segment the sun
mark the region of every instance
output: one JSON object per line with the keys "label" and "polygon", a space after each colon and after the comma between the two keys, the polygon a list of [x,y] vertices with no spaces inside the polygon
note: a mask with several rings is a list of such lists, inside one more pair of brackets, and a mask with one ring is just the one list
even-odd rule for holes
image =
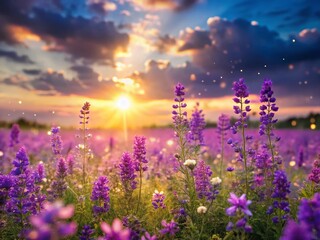
{"label": "sun", "polygon": [[125,111],[129,109],[131,107],[132,103],[131,99],[127,96],[125,95],[120,96],[116,101],[116,105],[118,109],[119,108],[121,110]]}

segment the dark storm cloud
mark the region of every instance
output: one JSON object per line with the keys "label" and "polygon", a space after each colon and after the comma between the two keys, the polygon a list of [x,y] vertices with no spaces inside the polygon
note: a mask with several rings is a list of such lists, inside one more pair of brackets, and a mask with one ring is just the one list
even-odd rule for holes
{"label": "dark storm cloud", "polygon": [[266,65],[270,67],[282,67],[288,63],[294,63],[304,61],[320,59],[320,33],[316,30],[303,30],[300,35],[294,36],[287,40],[282,39],[276,31],[271,31],[266,27],[257,25],[253,25],[248,21],[241,19],[230,21],[216,17],[208,20],[208,30],[188,30],[182,36],[181,40],[185,41],[179,51],[192,50],[192,55],[193,63],[207,71],[222,69],[237,69],[241,68],[250,69],[257,69]]}
{"label": "dark storm cloud", "polygon": [[43,8],[37,7],[32,5],[32,1],[27,1],[29,12],[19,5],[19,1],[0,1],[0,19],[2,26],[0,32],[0,40],[9,44],[17,43],[19,39],[15,39],[14,33],[9,31],[10,27],[15,26],[20,26],[37,35],[47,44],[47,50],[65,53],[69,55],[75,60],[79,59],[112,64],[115,53],[118,50],[125,51],[129,42],[129,36],[124,33],[120,33],[113,22],[100,21],[95,19],[86,18],[79,16],[75,16],[68,14],[63,15],[58,12],[54,12]]}
{"label": "dark storm cloud", "polygon": [[0,50],[0,58],[4,58],[9,61],[16,62],[14,63],[29,64],[34,64],[34,62],[26,55],[19,55],[14,51],[9,51],[1,49]]}

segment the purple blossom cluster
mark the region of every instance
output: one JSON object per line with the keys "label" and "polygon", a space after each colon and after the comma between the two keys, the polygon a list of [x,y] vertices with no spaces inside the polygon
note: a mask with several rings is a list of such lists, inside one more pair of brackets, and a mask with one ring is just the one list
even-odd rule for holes
{"label": "purple blossom cluster", "polygon": [[110,225],[104,222],[101,223],[101,229],[105,235],[106,236],[103,238],[101,239],[106,240],[129,240],[130,238],[130,230],[126,228],[123,228],[123,224],[122,223],[119,219],[115,219],[112,224],[113,225]]}
{"label": "purple blossom cluster", "polygon": [[60,128],[58,127],[52,127],[51,132],[51,143],[52,151],[54,155],[61,155],[62,151],[62,140],[60,134]]}
{"label": "purple blossom cluster", "polygon": [[197,102],[192,112],[192,116],[189,122],[189,131],[187,135],[187,138],[190,143],[194,143],[197,146],[205,145],[204,144],[204,140],[203,131],[206,125],[206,123],[204,117],[203,110],[199,108],[200,104],[198,103]]}
{"label": "purple blossom cluster", "polygon": [[319,184],[320,182],[320,156],[319,154],[319,159],[316,159],[313,164],[313,167],[310,174],[309,173],[308,179],[316,184]]}
{"label": "purple blossom cluster", "polygon": [[230,125],[230,118],[229,116],[225,114],[221,114],[218,119],[217,128],[217,132],[220,140],[224,139],[222,140],[224,141],[226,139],[227,133],[231,126]]}
{"label": "purple blossom cluster", "polygon": [[22,147],[17,153],[15,158],[13,162],[13,168],[10,174],[11,181],[11,185],[8,192],[8,199],[6,203],[6,210],[8,214],[14,216],[17,221],[23,229],[27,216],[31,214],[35,208],[34,205],[35,203],[31,201],[32,197],[34,193],[34,176],[28,167],[29,165],[29,160],[25,148]]}
{"label": "purple blossom cluster", "polygon": [[61,239],[76,234],[77,226],[75,222],[68,223],[63,221],[72,217],[74,213],[74,207],[71,205],[64,207],[61,202],[56,202],[52,204],[50,203],[46,203],[44,209],[37,215],[31,216],[30,220],[32,228],[27,235],[27,239],[30,240],[58,239]]}
{"label": "purple blossom cluster", "polygon": [[94,234],[94,230],[89,226],[91,225],[84,225],[81,231],[81,235],[79,236],[79,240],[94,240],[93,236],[92,235]]}
{"label": "purple blossom cluster", "polygon": [[216,195],[220,192],[211,184],[210,179],[211,181],[212,172],[209,166],[205,164],[206,163],[203,160],[199,161],[195,169],[194,168],[195,187],[197,194],[200,199],[205,199],[208,201],[210,201],[216,198]]}
{"label": "purple blossom cluster", "polygon": [[138,240],[142,239],[139,237],[144,234],[146,231],[142,226],[141,222],[139,221],[137,217],[133,216],[127,216],[129,217],[124,217],[122,221],[124,227],[130,230],[130,240]]}
{"label": "purple blossom cluster", "polygon": [[48,191],[53,199],[60,198],[62,198],[67,188],[67,185],[66,178],[68,174],[68,171],[65,159],[61,157],[58,161],[56,169],[55,178],[52,182],[49,190]]}
{"label": "purple blossom cluster", "polygon": [[260,107],[260,120],[261,126],[260,124],[259,134],[262,135],[269,134],[273,137],[273,133],[272,130],[273,126],[278,120],[274,118],[275,114],[278,110],[279,109],[276,105],[276,99],[273,95],[274,93],[272,89],[272,81],[268,79],[265,79],[260,92],[260,101],[262,104]]}
{"label": "purple blossom cluster", "polygon": [[184,93],[185,87],[180,83],[178,83],[175,87],[175,97],[174,101],[177,102],[172,106],[174,110],[172,111],[173,117],[172,117],[174,124],[176,128],[179,126],[184,126],[184,127],[188,126],[187,113],[187,112],[183,110],[187,107],[187,104],[184,102],[185,98],[184,100],[185,91]]}
{"label": "purple blossom cluster", "polygon": [[163,208],[163,209],[167,207],[166,206],[164,202],[165,198],[165,194],[162,191],[160,192],[156,190],[155,191],[152,196],[152,204],[154,208],[154,209]]}
{"label": "purple blossom cluster", "polygon": [[147,154],[146,147],[146,139],[147,138],[143,137],[136,136],[134,140],[134,144],[133,151],[134,149],[133,156],[135,163],[135,170],[137,171],[141,171],[145,172],[148,168],[147,165],[148,161],[146,157],[146,152]]}
{"label": "purple blossom cluster", "polygon": [[[290,183],[287,178],[285,171],[279,170],[278,170],[274,173],[274,177],[273,184],[274,186],[272,195],[270,196],[274,199],[273,205],[268,208],[267,213],[267,214],[272,215],[270,214],[275,214],[275,215],[272,219],[272,220],[275,224],[281,222],[279,221],[283,221],[287,220],[289,212],[290,212],[290,208],[287,195],[290,193]],[[279,213],[276,214],[276,209],[282,210],[281,211],[281,217]]]}
{"label": "purple blossom cluster", "polygon": [[94,182],[91,197],[92,202],[93,200],[94,205],[92,209],[95,216],[101,216],[101,214],[108,212],[110,208],[110,201],[109,192],[110,190],[109,185],[109,181],[106,176],[101,176]]}
{"label": "purple blossom cluster", "polygon": [[163,228],[159,231],[161,235],[166,236],[170,236],[171,238],[175,236],[177,232],[179,232],[180,229],[179,228],[178,224],[173,220],[172,220],[169,222],[165,221],[167,220],[162,220],[161,224]]}
{"label": "purple blossom cluster", "polygon": [[252,217],[252,213],[249,209],[248,206],[252,203],[251,201],[246,199],[246,195],[244,194],[240,196],[242,197],[237,197],[234,193],[230,193],[230,197],[228,201],[231,205],[232,206],[226,209],[226,213],[227,215],[232,217],[236,216],[236,222],[229,222],[227,225],[226,229],[227,231],[231,231],[237,229],[242,230],[247,233],[251,233],[252,232],[252,228],[248,223],[248,217]]}
{"label": "purple blossom cluster", "polygon": [[130,193],[135,189],[137,188],[137,184],[135,170],[135,165],[131,158],[129,153],[128,152],[124,152],[121,158],[121,163],[119,164],[120,172],[120,177],[122,185],[123,186],[126,193]]}
{"label": "purple blossom cluster", "polygon": [[8,146],[12,147],[17,146],[15,145],[19,144],[19,140],[20,128],[18,124],[13,124],[11,129],[10,136],[10,145]]}
{"label": "purple blossom cluster", "polygon": [[249,107],[250,100],[248,99],[249,95],[248,89],[246,84],[245,83],[243,78],[242,78],[233,83],[233,90],[235,95],[235,99],[234,97],[233,100],[237,105],[233,106],[234,112],[237,115],[239,115],[239,118],[231,128],[233,134],[236,134],[239,130],[239,128],[244,127],[242,128],[247,128],[248,114],[251,110],[250,105]]}
{"label": "purple blossom cluster", "polygon": [[298,221],[297,223],[292,220],[288,221],[285,228],[282,236],[279,240],[293,240],[297,239],[312,240],[320,239],[320,194],[316,193],[313,198],[309,200],[307,199],[303,199],[301,200],[298,212]]}

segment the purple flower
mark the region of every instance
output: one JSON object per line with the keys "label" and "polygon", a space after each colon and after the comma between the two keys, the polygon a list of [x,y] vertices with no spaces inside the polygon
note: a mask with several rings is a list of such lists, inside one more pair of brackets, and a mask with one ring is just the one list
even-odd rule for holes
{"label": "purple flower", "polygon": [[170,235],[171,237],[175,236],[175,234],[179,231],[179,227],[177,223],[173,220],[170,221],[172,222],[166,222],[166,220],[162,220],[161,223],[161,224],[163,228],[159,231],[161,235]]}
{"label": "purple flower", "polygon": [[13,162],[14,167],[12,171],[11,170],[11,175],[15,175],[16,176],[21,174],[25,172],[27,169],[29,165],[29,160],[24,147],[21,147],[17,153],[16,156],[15,160]]}
{"label": "purple flower", "polygon": [[13,147],[18,144],[19,144],[19,140],[20,128],[18,124],[13,124],[11,129],[10,136],[10,145],[8,146]]}
{"label": "purple flower", "polygon": [[81,234],[79,238],[81,240],[94,240],[93,236],[92,236],[94,232],[94,230],[88,225],[84,225],[82,229]]}
{"label": "purple flower", "polygon": [[148,167],[147,166],[148,161],[146,158],[146,142],[145,144],[146,139],[147,138],[143,137],[136,136],[134,140],[134,151],[133,155],[135,163],[135,170],[138,171],[146,171]]}
{"label": "purple flower", "polygon": [[286,220],[288,218],[288,214],[290,210],[289,204],[287,196],[290,192],[290,182],[288,182],[287,177],[285,172],[281,170],[277,170],[274,174],[273,188],[273,192],[271,196],[271,197],[275,199],[272,206],[268,207],[267,214],[276,214],[276,216],[272,219],[274,223],[279,223],[280,221],[279,217],[279,213],[275,213],[275,209],[277,209],[281,210],[282,220]]}
{"label": "purple flower", "polygon": [[297,224],[297,223],[291,220],[286,224],[286,225],[281,238],[279,239],[282,240],[313,240],[311,233],[308,230],[306,225],[302,223]]}
{"label": "purple flower", "polygon": [[223,139],[223,142],[226,138],[227,132],[230,128],[230,117],[228,115],[222,114],[221,114],[218,119],[217,130],[217,134],[218,132],[219,139]]}
{"label": "purple flower", "polygon": [[203,145],[204,143],[203,131],[205,127],[206,123],[204,117],[203,110],[199,109],[199,103],[196,103],[196,107],[195,105],[192,115],[192,116],[189,123],[189,128],[190,130],[187,135],[188,141],[191,142],[195,143],[197,145]]}
{"label": "purple flower", "polygon": [[152,235],[147,232],[141,237],[141,240],[157,240],[158,239],[156,235]]}
{"label": "purple flower", "polygon": [[62,142],[60,134],[60,128],[58,127],[52,127],[51,132],[51,143],[52,151],[54,155],[60,155],[62,151]]}
{"label": "purple flower", "polygon": [[214,200],[218,192],[211,183],[210,180],[211,180],[212,172],[209,166],[208,167],[202,159],[197,165],[194,171],[195,183],[196,191],[200,199],[206,198],[209,201]]}
{"label": "purple flower", "polygon": [[143,228],[141,222],[134,216],[127,216],[129,217],[124,217],[122,221],[124,227],[128,228],[130,231],[130,240],[139,240],[141,235],[145,233],[146,230]]}
{"label": "purple flower", "polygon": [[232,167],[227,167],[226,171],[227,170],[229,172],[235,171],[234,170],[234,168]]}
{"label": "purple flower", "polygon": [[68,171],[66,163],[64,159],[65,158],[60,158],[57,165],[55,176],[55,180],[53,182],[52,180],[51,189],[50,188],[49,191],[53,198],[62,198],[66,189],[67,189],[67,184],[66,179]]}
{"label": "purple flower", "polygon": [[275,114],[278,110],[279,109],[276,105],[276,99],[273,95],[272,86],[272,81],[268,79],[265,79],[260,92],[260,101],[262,104],[260,107],[260,124],[261,122],[259,133],[260,135],[269,134],[273,137],[272,128],[273,130],[273,126],[277,121],[277,119],[274,119]]}
{"label": "purple flower", "polygon": [[174,110],[172,112],[173,116],[172,118],[174,122],[175,127],[181,126],[179,127],[184,127],[188,126],[187,113],[187,112],[183,110],[183,109],[187,107],[187,105],[188,104],[184,103],[184,99],[185,91],[184,93],[185,87],[180,83],[178,83],[175,87],[175,97],[174,101],[177,102],[172,106]]}
{"label": "purple flower", "polygon": [[311,235],[315,235],[313,239],[320,239],[320,193],[316,193],[313,198],[309,200],[307,199],[302,199],[299,208],[298,214],[298,218],[299,224],[304,224]]}
{"label": "purple flower", "polygon": [[99,216],[104,213],[108,212],[110,207],[110,200],[109,193],[110,189],[108,183],[109,185],[109,181],[106,176],[101,176],[94,182],[93,191],[92,189],[91,199],[94,203],[93,210],[93,212],[95,216]]}
{"label": "purple flower", "polygon": [[0,209],[6,203],[8,196],[9,189],[11,188],[12,184],[12,176],[10,175],[1,175],[0,173]]}
{"label": "purple flower", "polygon": [[311,172],[308,177],[309,180],[317,184],[319,184],[320,182],[320,159],[316,159],[313,164],[313,167]]}
{"label": "purple flower", "polygon": [[157,190],[155,190],[154,194],[153,192],[152,200],[152,204],[154,208],[154,209],[163,208],[163,210],[166,206],[164,202],[165,198],[165,196],[163,192],[162,191],[160,192]]}
{"label": "purple flower", "polygon": [[235,103],[236,102],[238,101],[240,102],[239,98],[247,98],[249,96],[248,89],[245,83],[244,84],[244,79],[242,78],[240,79],[239,80],[234,82],[233,85],[232,91],[233,90],[235,94],[235,96],[238,98],[234,98]]}
{"label": "purple flower", "polygon": [[230,197],[228,200],[228,201],[232,206],[227,209],[226,212],[228,216],[233,216],[236,214],[237,210],[239,210],[243,213],[248,216],[252,216],[252,214],[248,207],[252,202],[251,201],[246,199],[246,195],[244,193],[239,199],[234,193],[230,193]]}
{"label": "purple flower", "polygon": [[120,220],[119,219],[115,219],[112,224],[112,226],[104,222],[101,223],[101,229],[105,234],[105,240],[129,240],[130,238],[130,230],[128,229],[123,229],[123,226]]}
{"label": "purple flower", "polygon": [[72,217],[74,213],[74,207],[71,205],[64,207],[61,202],[56,202],[52,204],[50,203],[46,203],[44,209],[37,215],[31,216],[30,221],[32,226],[32,230],[27,234],[27,239],[34,240],[56,239],[60,239],[66,237],[74,235],[76,232],[77,227],[76,223],[72,222],[71,223],[67,223],[63,221]]}
{"label": "purple flower", "polygon": [[44,166],[42,162],[40,162],[37,167],[36,171],[34,173],[35,182],[39,184],[39,183],[43,183],[42,182],[45,177],[45,170]]}
{"label": "purple flower", "polygon": [[137,183],[135,179],[136,177],[135,172],[135,168],[134,163],[131,158],[128,152],[124,152],[121,158],[121,163],[119,164],[120,172],[120,176],[122,184],[126,192],[127,193],[131,193],[137,187]]}

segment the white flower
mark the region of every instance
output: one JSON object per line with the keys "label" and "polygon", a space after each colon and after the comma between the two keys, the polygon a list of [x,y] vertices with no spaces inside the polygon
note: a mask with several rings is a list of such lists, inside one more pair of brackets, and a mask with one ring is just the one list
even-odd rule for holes
{"label": "white flower", "polygon": [[193,169],[197,162],[195,162],[197,161],[192,159],[188,159],[182,164],[185,166],[190,167],[188,168]]}
{"label": "white flower", "polygon": [[206,213],[207,209],[205,206],[201,206],[197,208],[197,213],[202,214]]}
{"label": "white flower", "polygon": [[153,194],[154,195],[158,194],[163,195],[164,193],[165,192],[161,191],[160,192],[156,189]]}
{"label": "white flower", "polygon": [[216,178],[212,178],[210,182],[213,184],[211,185],[218,185],[223,181],[218,177],[214,177]]}

